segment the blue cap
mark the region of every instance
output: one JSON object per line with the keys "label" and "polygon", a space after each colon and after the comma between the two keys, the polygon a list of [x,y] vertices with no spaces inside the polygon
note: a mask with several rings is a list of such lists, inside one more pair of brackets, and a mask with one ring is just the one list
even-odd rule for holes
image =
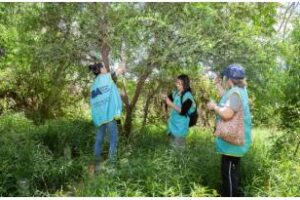
{"label": "blue cap", "polygon": [[243,79],[245,76],[245,71],[243,67],[241,65],[237,64],[232,64],[225,68],[225,69],[223,73],[223,75],[230,79],[236,80]]}

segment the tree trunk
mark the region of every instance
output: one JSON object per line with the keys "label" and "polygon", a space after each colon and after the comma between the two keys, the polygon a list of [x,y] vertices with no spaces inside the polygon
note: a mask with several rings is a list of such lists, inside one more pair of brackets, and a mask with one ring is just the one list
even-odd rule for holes
{"label": "tree trunk", "polygon": [[103,42],[101,46],[101,55],[104,65],[109,73],[110,70],[109,65],[109,56],[110,48],[106,42],[107,41],[101,41]]}
{"label": "tree trunk", "polygon": [[102,60],[108,72],[110,71],[109,64],[109,55],[110,51],[109,40],[107,36],[108,34],[109,24],[107,16],[108,8],[108,4],[103,4],[102,6],[103,18],[100,20],[101,24],[100,30],[99,33],[99,41],[100,49]]}
{"label": "tree trunk", "polygon": [[128,104],[127,106],[125,102],[126,108],[126,113],[125,122],[123,128],[126,139],[127,137],[128,139],[131,133],[132,125],[132,115],[134,111],[135,106],[137,102],[143,88],[145,81],[150,74],[150,71],[147,70],[141,77],[139,77],[135,92],[133,97],[131,103],[127,102]]}
{"label": "tree trunk", "polygon": [[151,104],[151,100],[152,100],[155,94],[159,90],[160,86],[159,84],[157,87],[149,91],[146,101],[145,105],[144,110],[143,122],[142,127],[145,127],[147,120],[148,116],[149,108]]}
{"label": "tree trunk", "polygon": [[123,128],[125,137],[128,139],[130,135],[132,127],[132,112],[133,112],[132,108],[128,107],[126,110],[125,122]]}
{"label": "tree trunk", "polygon": [[142,127],[145,127],[147,121],[148,113],[150,105],[150,101],[151,102],[150,100],[153,98],[153,95],[149,93],[147,97],[144,109],[144,113]]}

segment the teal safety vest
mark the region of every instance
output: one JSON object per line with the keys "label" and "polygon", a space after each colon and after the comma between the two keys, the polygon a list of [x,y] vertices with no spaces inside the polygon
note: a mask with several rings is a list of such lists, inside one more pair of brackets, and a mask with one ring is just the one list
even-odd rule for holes
{"label": "teal safety vest", "polygon": [[[246,88],[233,87],[224,94],[220,101],[218,105],[221,107],[224,107],[226,102],[233,93],[237,93],[240,97],[243,110],[244,132],[244,144],[241,146],[231,144],[218,137],[217,136],[215,142],[216,146],[217,152],[223,154],[231,156],[242,157],[249,150],[251,143],[251,128],[252,130],[251,121],[251,116],[248,99],[248,94]],[[216,121],[220,120],[220,117],[218,116]]]}
{"label": "teal safety vest", "polygon": [[91,88],[91,99],[90,97],[91,112],[92,118],[95,125],[96,126],[100,126],[105,123],[112,121],[114,119],[121,117],[122,109],[122,103],[120,95],[116,85],[113,81],[110,73],[105,73],[107,74],[99,74],[96,78]]}
{"label": "teal safety vest", "polygon": [[[180,115],[175,109],[172,109],[170,113],[170,116],[168,122],[168,132],[175,136],[176,137],[186,137],[188,133],[189,127],[189,121],[190,121],[189,117]],[[193,103],[188,112],[188,115],[196,110],[196,104],[192,95],[191,92],[186,92],[183,97],[182,102],[183,102],[188,99],[192,100]],[[179,107],[180,108],[182,107],[181,100],[181,94],[180,96],[178,92],[174,92],[172,93],[173,99],[173,103]]]}

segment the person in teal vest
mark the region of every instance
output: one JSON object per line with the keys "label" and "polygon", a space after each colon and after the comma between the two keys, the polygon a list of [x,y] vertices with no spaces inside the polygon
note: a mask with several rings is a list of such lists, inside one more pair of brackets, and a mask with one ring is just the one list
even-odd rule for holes
{"label": "person in teal vest", "polygon": [[121,118],[122,108],[122,104],[121,97],[119,93],[118,89],[112,78],[111,73],[108,73],[106,68],[101,63],[97,63],[88,67],[94,73],[96,77],[91,87],[91,95],[90,100],[92,120],[97,129],[95,146],[94,147],[94,151],[96,159],[96,171],[100,170],[99,169],[101,160],[102,146],[106,132],[110,133],[109,134],[109,153],[108,157],[110,162],[114,163],[116,159],[116,155],[118,138],[118,131],[116,119]]}
{"label": "person in teal vest", "polygon": [[164,97],[167,106],[171,108],[170,115],[167,125],[169,134],[171,138],[171,145],[176,148],[180,148],[181,149],[185,147],[185,141],[188,134],[189,126],[189,120],[190,122],[189,114],[195,111],[196,107],[196,104],[194,100],[190,86],[190,81],[187,75],[183,74],[177,77],[176,84],[177,90],[172,92],[170,95]]}
{"label": "person in teal vest", "polygon": [[207,106],[217,114],[217,120],[223,119],[224,120],[231,120],[238,111],[243,113],[241,121],[243,121],[244,133],[244,140],[242,145],[234,145],[224,140],[220,137],[216,137],[215,142],[217,152],[221,154],[221,166],[222,186],[221,195],[227,197],[236,196],[240,195],[239,189],[240,169],[240,161],[243,156],[247,153],[250,147],[251,143],[251,115],[249,107],[249,102],[245,79],[245,70],[241,65],[237,64],[232,64],[225,69],[223,73],[223,86],[225,87],[225,91],[219,82],[217,86],[222,97],[218,105],[213,101],[209,102]]}

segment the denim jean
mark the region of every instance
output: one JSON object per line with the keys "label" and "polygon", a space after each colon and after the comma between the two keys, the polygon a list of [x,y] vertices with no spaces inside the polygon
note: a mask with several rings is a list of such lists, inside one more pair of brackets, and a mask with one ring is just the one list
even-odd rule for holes
{"label": "denim jean", "polygon": [[94,150],[96,159],[96,163],[99,163],[101,160],[102,147],[106,133],[107,131],[109,134],[109,144],[110,142],[109,149],[109,154],[108,156],[110,161],[113,162],[115,161],[116,157],[117,149],[118,135],[118,131],[117,124],[115,120],[113,120],[100,126],[97,132],[96,136],[96,140]]}

